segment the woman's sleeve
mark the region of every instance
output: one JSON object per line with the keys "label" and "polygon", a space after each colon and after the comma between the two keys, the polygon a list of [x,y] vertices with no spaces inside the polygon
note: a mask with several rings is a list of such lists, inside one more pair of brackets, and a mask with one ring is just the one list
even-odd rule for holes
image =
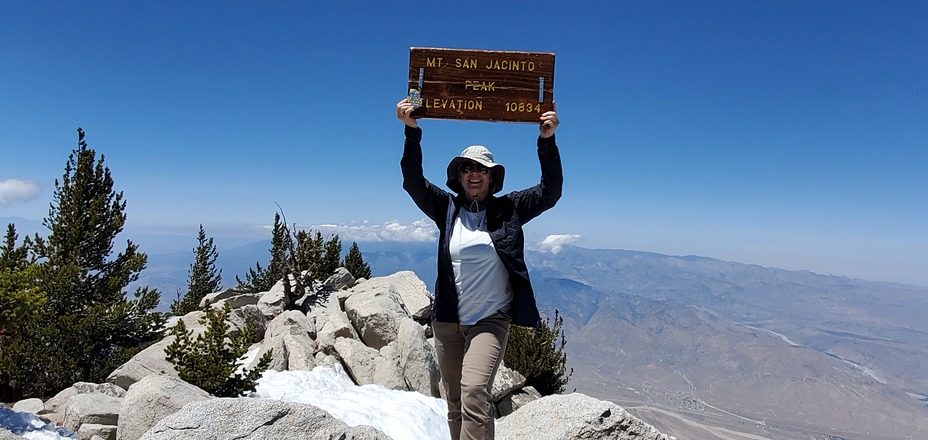
{"label": "woman's sleeve", "polygon": [[555,141],[555,135],[548,138],[539,137],[537,142],[539,163],[541,167],[541,179],[539,184],[527,189],[509,194],[513,201],[519,217],[523,224],[527,222],[555,205],[562,195],[563,175],[559,151]]}
{"label": "woman's sleeve", "polygon": [[422,167],[422,154],[421,147],[422,129],[405,126],[405,139],[403,155],[400,163],[403,176],[403,187],[423,213],[437,223],[440,223],[447,209],[448,193],[434,185],[425,178]]}

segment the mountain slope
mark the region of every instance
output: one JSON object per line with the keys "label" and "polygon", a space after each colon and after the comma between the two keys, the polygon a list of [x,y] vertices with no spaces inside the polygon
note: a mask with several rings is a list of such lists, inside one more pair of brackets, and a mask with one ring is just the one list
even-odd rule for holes
{"label": "mountain slope", "polygon": [[917,399],[926,389],[925,324],[910,318],[927,312],[928,289],[779,270],[696,257],[676,257],[627,251],[597,251],[568,247],[557,255],[533,253],[530,259],[541,308],[564,310],[569,365],[576,370],[569,385],[584,393],[616,401],[667,432],[685,438],[709,438],[706,429],[727,433],[710,438],[825,438],[918,438],[928,427],[928,407]]}

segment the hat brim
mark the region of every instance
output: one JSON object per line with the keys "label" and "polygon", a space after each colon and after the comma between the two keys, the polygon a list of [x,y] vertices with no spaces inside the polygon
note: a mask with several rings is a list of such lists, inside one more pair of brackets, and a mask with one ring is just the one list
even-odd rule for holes
{"label": "hat brim", "polygon": [[457,194],[463,194],[464,190],[460,183],[458,175],[458,170],[461,163],[465,161],[473,161],[481,164],[490,169],[491,181],[491,194],[495,194],[502,190],[505,176],[505,168],[501,164],[488,162],[478,158],[457,156],[450,161],[447,170],[447,179],[446,186]]}

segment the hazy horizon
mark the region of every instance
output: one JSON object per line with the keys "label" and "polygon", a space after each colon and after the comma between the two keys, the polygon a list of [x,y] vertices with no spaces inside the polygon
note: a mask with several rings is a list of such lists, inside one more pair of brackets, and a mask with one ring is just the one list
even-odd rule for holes
{"label": "hazy horizon", "polygon": [[[366,250],[363,244],[388,243],[422,245],[425,250],[432,251],[437,237],[437,230],[426,217],[408,225],[390,221],[381,225],[363,224],[359,223],[348,226],[328,225],[296,226],[300,229],[319,231],[326,237],[336,233],[343,244],[344,252],[353,240],[360,244],[362,253]],[[542,238],[535,234],[527,234],[526,250],[546,252],[557,252],[560,246],[569,245],[589,249],[621,250],[681,257],[692,256],[709,258],[729,262],[795,271],[806,271],[822,275],[845,277],[869,281],[896,283],[928,288],[928,278],[913,277],[909,279],[877,278],[862,276],[852,273],[836,273],[808,267],[786,267],[753,261],[736,260],[691,252],[685,253],[669,253],[648,249],[591,246],[576,235],[550,235]],[[129,226],[118,236],[114,246],[114,252],[119,251],[119,245],[129,238],[140,247],[140,251],[151,255],[188,254],[192,262],[198,224],[188,227],[163,227],[149,228]],[[207,236],[213,238],[221,257],[225,253],[265,243],[269,249],[270,245],[272,223],[264,225],[249,225],[238,227],[212,227],[204,225]],[[4,226],[11,222],[15,223],[20,238],[37,233],[44,236],[47,231],[41,224],[41,220],[0,217],[0,225]],[[28,221],[26,230],[15,220]],[[243,272],[236,274],[226,274],[230,280],[234,275],[245,276]],[[259,259],[255,262],[267,263]]]}

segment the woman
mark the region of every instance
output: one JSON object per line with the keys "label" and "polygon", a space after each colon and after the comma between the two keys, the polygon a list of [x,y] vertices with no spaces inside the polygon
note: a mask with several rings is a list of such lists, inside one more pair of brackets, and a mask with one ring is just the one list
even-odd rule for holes
{"label": "woman", "polygon": [[484,146],[470,146],[448,164],[446,185],[455,193],[446,192],[425,179],[422,168],[421,130],[411,116],[414,106],[405,99],[396,104],[396,117],[405,124],[405,144],[401,165],[405,189],[417,205],[439,227],[438,274],[431,317],[439,366],[448,404],[448,419],[452,439],[494,439],[494,420],[490,394],[494,377],[504,356],[510,324],[536,328],[540,319],[524,259],[524,239],[522,225],[556,204],[561,195],[563,178],[559,153],[553,136],[560,122],[555,110],[541,115],[537,145],[542,174],[540,183],[530,188],[497,197],[503,186],[505,170]]}

